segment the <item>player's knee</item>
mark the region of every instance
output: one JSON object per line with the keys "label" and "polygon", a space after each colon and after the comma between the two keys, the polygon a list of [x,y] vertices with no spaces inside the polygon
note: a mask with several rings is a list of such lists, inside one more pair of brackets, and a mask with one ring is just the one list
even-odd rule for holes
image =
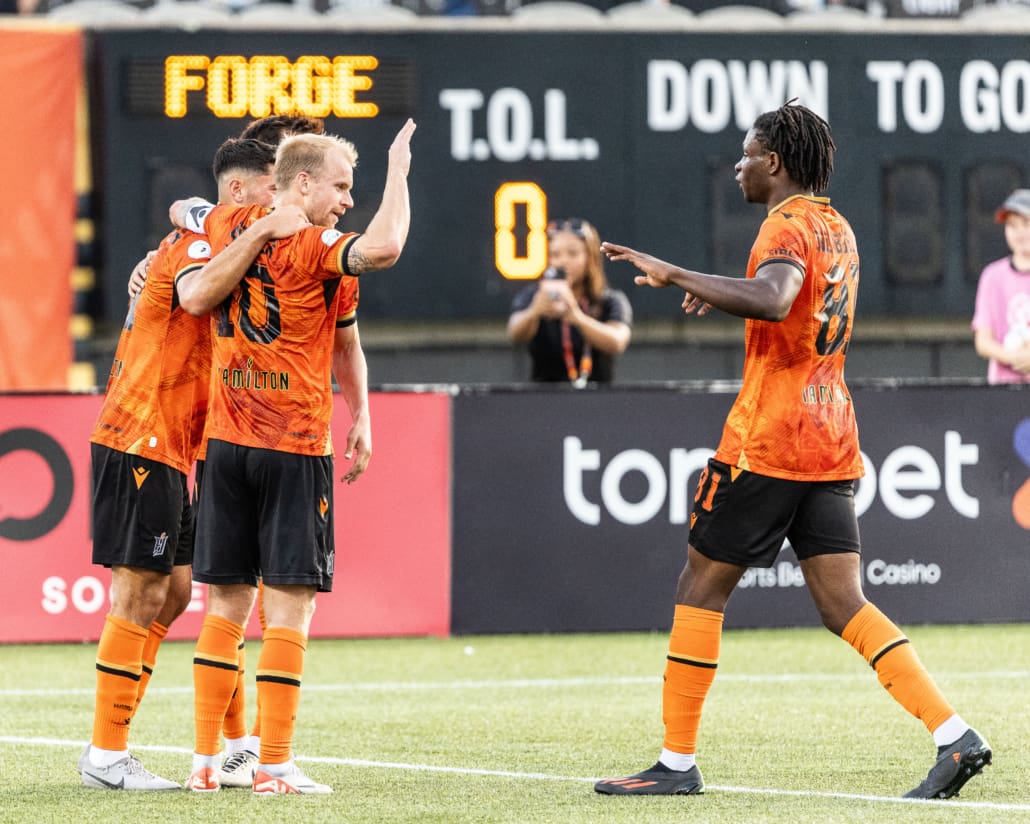
{"label": "player's knee", "polygon": [[842,603],[818,605],[818,609],[823,626],[835,635],[840,636],[855,612],[849,605]]}
{"label": "player's knee", "polygon": [[167,627],[186,611],[192,599],[192,582],[187,580],[185,583],[173,581],[162,606],[157,621]]}
{"label": "player's knee", "polygon": [[132,622],[140,626],[147,627],[157,618],[165,602],[169,585],[169,576],[154,571],[126,567],[117,569],[113,575],[111,595],[112,603],[111,614]]}

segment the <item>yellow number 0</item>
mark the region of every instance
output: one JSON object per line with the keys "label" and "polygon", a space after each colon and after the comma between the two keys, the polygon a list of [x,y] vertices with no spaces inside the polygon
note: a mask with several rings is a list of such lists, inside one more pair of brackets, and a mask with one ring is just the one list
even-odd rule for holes
{"label": "yellow number 0", "polygon": [[[547,197],[537,184],[530,182],[507,182],[500,186],[495,195],[495,266],[505,278],[514,280],[531,279],[540,275],[546,267],[548,258],[548,246],[546,230],[547,218]],[[520,203],[525,204],[528,228],[526,255],[522,257],[516,255],[516,237],[514,232],[516,217],[515,205]]]}

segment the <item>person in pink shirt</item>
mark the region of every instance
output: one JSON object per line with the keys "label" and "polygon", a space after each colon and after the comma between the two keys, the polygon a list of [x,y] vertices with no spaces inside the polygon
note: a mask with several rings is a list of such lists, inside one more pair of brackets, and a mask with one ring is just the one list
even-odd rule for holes
{"label": "person in pink shirt", "polygon": [[972,327],[975,334],[975,347],[978,354],[988,360],[988,382],[992,384],[1013,383],[1030,383],[1030,189],[1016,189],[996,211],[995,220],[1004,224],[1005,237],[1011,255],[988,264],[983,270],[979,279]]}

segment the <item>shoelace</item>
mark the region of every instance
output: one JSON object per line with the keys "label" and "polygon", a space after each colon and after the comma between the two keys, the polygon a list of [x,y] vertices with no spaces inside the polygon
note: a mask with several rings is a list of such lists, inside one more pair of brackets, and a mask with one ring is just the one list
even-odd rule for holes
{"label": "shoelace", "polygon": [[148,771],[136,757],[130,754],[127,760],[126,769],[127,773],[134,775],[142,776],[148,778],[157,778],[156,775]]}
{"label": "shoelace", "polygon": [[249,758],[254,756],[248,751],[243,750],[235,752],[227,759],[222,770],[230,772],[245,766]]}

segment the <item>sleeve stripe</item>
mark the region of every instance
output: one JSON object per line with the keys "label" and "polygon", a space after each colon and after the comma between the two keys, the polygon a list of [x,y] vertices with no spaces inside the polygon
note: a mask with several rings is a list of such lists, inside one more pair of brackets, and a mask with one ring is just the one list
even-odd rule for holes
{"label": "sleeve stripe", "polygon": [[339,255],[340,255],[338,269],[343,274],[352,277],[358,277],[360,273],[356,274],[350,271],[347,261],[350,249],[353,244],[361,235],[355,234],[341,244]]}
{"label": "sleeve stripe", "polygon": [[791,265],[798,269],[804,277],[806,273],[805,266],[798,261],[788,257],[772,257],[761,262],[755,269],[756,274],[763,267],[772,263],[786,263]]}
{"label": "sleeve stripe", "polygon": [[174,282],[177,286],[179,280],[186,275],[203,268],[205,264],[203,263],[194,263],[186,266],[175,275]]}

